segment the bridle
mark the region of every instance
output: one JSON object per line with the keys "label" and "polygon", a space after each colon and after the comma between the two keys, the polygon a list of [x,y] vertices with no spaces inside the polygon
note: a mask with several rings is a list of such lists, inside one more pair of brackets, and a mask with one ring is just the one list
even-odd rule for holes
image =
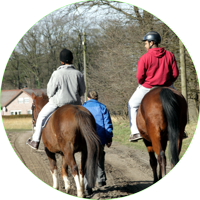
{"label": "bridle", "polygon": [[32,123],[34,128],[36,125],[36,121],[34,117],[34,113],[35,105],[35,101],[34,99],[32,106]]}
{"label": "bridle", "polygon": [[154,44],[154,41],[152,41],[153,43],[151,46],[150,43],[151,41],[148,40],[149,45],[149,49],[151,49]]}

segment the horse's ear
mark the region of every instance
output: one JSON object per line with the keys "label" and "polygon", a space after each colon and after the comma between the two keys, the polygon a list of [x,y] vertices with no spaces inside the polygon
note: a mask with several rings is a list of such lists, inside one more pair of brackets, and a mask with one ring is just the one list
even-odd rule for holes
{"label": "horse's ear", "polygon": [[42,91],[42,97],[44,100],[45,96],[44,93]]}
{"label": "horse's ear", "polygon": [[36,96],[33,92],[31,96],[33,100],[34,99],[35,99]]}

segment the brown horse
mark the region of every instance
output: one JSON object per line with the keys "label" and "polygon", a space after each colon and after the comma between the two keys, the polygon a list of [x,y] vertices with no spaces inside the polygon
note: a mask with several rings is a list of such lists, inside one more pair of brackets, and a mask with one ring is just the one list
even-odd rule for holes
{"label": "brown horse", "polygon": [[[152,168],[154,177],[154,183],[158,181],[157,170],[157,159],[160,166],[159,179],[166,175],[166,159],[165,152],[168,139],[169,141],[169,153],[171,153],[171,167],[175,166],[179,160],[179,154],[181,150],[183,136],[186,124],[187,124],[187,103],[185,99],[179,92],[175,90],[170,88],[161,87],[159,88],[155,88],[145,95],[138,110],[136,120],[138,129],[143,139],[148,151],[150,158],[150,164]],[[156,160],[155,153],[158,155]]]}
{"label": "brown horse", "polygon": [[[43,129],[42,134],[42,139],[45,146],[45,150],[49,160],[50,164],[50,170],[52,174],[53,180],[53,187],[58,189],[57,169],[56,160],[55,154],[58,153],[62,155],[62,162],[61,175],[64,181],[65,185],[66,192],[68,193],[70,188],[70,183],[68,177],[68,166],[70,166],[72,175],[74,177],[77,189],[77,197],[84,197],[84,175],[86,175],[88,182],[88,186],[91,188],[95,186],[96,177],[97,169],[97,163],[100,155],[102,151],[100,140],[96,132],[96,124],[94,118],[88,110],[81,106],[68,104],[61,107],[56,110],[52,115],[49,120],[47,124]],[[33,122],[35,122],[40,111],[43,107],[48,101],[48,97],[44,94],[40,97],[36,96],[32,93],[33,104],[32,108]],[[74,157],[75,152],[81,152],[81,163],[79,169],[79,171]]]}

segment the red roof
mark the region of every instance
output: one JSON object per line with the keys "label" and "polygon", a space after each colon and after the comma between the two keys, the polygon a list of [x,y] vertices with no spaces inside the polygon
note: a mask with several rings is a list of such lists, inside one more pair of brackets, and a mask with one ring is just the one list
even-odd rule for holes
{"label": "red roof", "polygon": [[30,97],[33,92],[36,95],[40,96],[42,93],[46,94],[46,89],[31,89],[25,88],[23,89],[7,90],[1,90],[1,108],[4,107],[6,107],[8,105],[16,98],[22,93],[24,92],[28,94]]}

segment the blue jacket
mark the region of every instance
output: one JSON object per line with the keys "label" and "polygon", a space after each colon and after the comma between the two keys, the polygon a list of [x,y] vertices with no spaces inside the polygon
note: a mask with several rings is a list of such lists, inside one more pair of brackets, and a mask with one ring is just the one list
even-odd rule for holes
{"label": "blue jacket", "polygon": [[87,109],[88,109],[94,117],[96,122],[96,129],[97,133],[99,136],[101,140],[102,145],[104,145],[111,141],[112,141],[113,133],[112,134],[113,128],[112,122],[110,116],[110,115],[105,105],[101,103],[96,100],[92,99],[91,99],[87,101],[82,105]]}

